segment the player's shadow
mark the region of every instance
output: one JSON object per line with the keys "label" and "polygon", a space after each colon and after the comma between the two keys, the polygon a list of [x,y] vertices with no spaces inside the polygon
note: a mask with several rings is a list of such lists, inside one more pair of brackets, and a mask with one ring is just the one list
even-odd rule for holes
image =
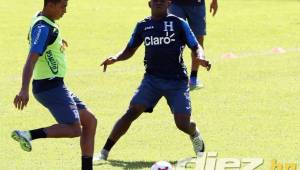
{"label": "player's shadow", "polygon": [[[109,164],[114,167],[117,167],[122,168],[126,170],[139,169],[145,168],[149,168],[150,170],[150,167],[156,162],[150,161],[130,161],[114,160],[109,160],[108,163]],[[170,163],[174,165],[175,164],[177,163],[174,161],[170,161]]]}

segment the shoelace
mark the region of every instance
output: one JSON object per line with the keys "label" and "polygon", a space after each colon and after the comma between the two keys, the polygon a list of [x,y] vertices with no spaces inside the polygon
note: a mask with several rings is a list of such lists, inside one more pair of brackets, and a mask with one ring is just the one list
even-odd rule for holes
{"label": "shoelace", "polygon": [[194,138],[193,141],[194,146],[198,148],[199,149],[201,149],[202,145],[202,144],[201,140],[200,140],[196,138]]}

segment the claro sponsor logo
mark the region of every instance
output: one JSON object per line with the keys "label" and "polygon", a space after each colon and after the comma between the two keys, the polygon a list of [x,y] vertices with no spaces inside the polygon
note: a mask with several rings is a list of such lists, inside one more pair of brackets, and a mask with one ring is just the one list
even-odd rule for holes
{"label": "claro sponsor logo", "polygon": [[[145,37],[144,42],[145,46],[152,46],[165,45],[169,45],[170,43],[175,41],[174,35],[175,36],[174,30],[173,23],[172,21],[165,21],[164,24],[164,32],[167,34],[164,36],[159,37],[157,36],[149,36]],[[151,26],[149,26],[144,29],[152,29],[155,27]],[[174,33],[169,33],[172,32]]]}

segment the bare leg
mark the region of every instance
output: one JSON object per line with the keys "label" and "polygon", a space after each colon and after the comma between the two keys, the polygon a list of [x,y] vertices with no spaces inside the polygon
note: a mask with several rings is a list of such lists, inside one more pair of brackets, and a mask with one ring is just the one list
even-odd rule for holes
{"label": "bare leg", "polygon": [[94,139],[96,132],[97,123],[97,119],[95,117],[89,110],[85,109],[79,111],[80,113],[80,118],[82,126],[82,134],[80,138],[80,142],[82,154],[84,156],[93,156],[94,150]]}
{"label": "bare leg", "polygon": [[146,107],[142,105],[134,105],[130,106],[126,113],[118,120],[114,126],[112,131],[109,137],[109,139],[115,142],[117,142],[121,137],[122,136],[126,133],[133,121],[135,120],[145,111]]}
{"label": "bare leg", "polygon": [[120,138],[127,132],[131,125],[133,121],[137,119],[146,109],[146,107],[142,105],[131,105],[125,114],[117,121],[112,130],[109,136],[106,141],[106,142],[101,151],[99,154],[95,156],[93,161],[95,166],[101,164],[102,160],[107,160],[109,153],[111,149]]}
{"label": "bare leg", "polygon": [[174,117],[176,125],[180,130],[189,135],[193,145],[194,150],[196,154],[197,155],[205,151],[205,147],[204,143],[196,126],[196,124],[195,122],[190,120],[190,115],[184,114],[174,114]]}
{"label": "bare leg", "polygon": [[79,121],[78,122],[71,124],[56,124],[49,127],[45,128],[45,133],[47,134],[47,138],[70,138],[79,137],[81,134],[81,125]]}
{"label": "bare leg", "polygon": [[187,134],[191,136],[195,135],[196,131],[196,124],[195,122],[190,120],[190,115],[186,114],[174,114],[174,118],[177,128]]}

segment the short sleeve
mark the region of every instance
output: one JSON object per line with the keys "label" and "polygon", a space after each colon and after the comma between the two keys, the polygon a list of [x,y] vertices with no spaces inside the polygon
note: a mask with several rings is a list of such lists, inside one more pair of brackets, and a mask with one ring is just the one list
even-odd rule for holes
{"label": "short sleeve", "polygon": [[42,55],[46,49],[47,47],[47,43],[49,35],[49,30],[50,30],[48,26],[43,24],[38,24],[32,28],[31,35],[31,43],[30,41],[31,46],[30,53],[36,53],[40,55]]}
{"label": "short sleeve", "polygon": [[141,25],[142,24],[138,23],[135,28],[130,40],[131,41],[129,41],[127,46],[130,48],[135,48],[141,45],[143,41],[143,39],[141,34],[142,32]]}
{"label": "short sleeve", "polygon": [[190,49],[197,49],[199,45],[199,44],[195,36],[190,27],[186,21],[181,21],[181,23],[183,30],[184,34],[183,34],[185,42]]}

